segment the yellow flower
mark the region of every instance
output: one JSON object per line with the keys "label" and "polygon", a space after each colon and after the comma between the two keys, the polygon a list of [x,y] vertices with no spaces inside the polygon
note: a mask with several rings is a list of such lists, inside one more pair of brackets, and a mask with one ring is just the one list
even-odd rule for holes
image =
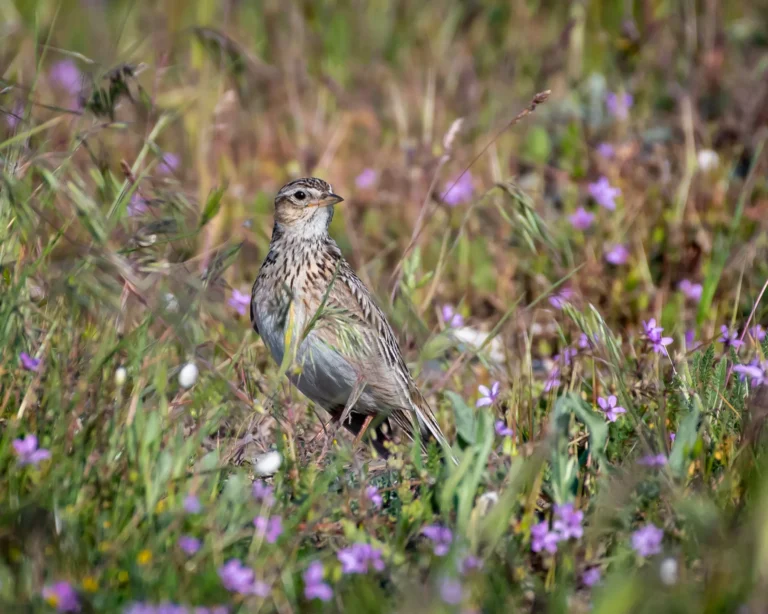
{"label": "yellow flower", "polygon": [[49,593],[45,598],[45,601],[52,607],[58,609],[59,601],[59,596],[53,593]]}
{"label": "yellow flower", "polygon": [[95,593],[98,589],[98,582],[94,577],[89,575],[84,577],[82,581],[82,587],[84,591],[91,593]]}
{"label": "yellow flower", "polygon": [[162,499],[157,502],[157,503],[155,507],[155,513],[159,514],[165,511],[167,507],[167,499]]}
{"label": "yellow flower", "polygon": [[152,554],[150,550],[144,549],[139,552],[137,558],[137,564],[144,566],[150,563],[152,559]]}
{"label": "yellow flower", "polygon": [[117,579],[119,583],[123,584],[128,582],[129,578],[129,576],[128,572],[124,570],[120,570],[117,575]]}
{"label": "yellow flower", "polygon": [[111,522],[109,521],[104,521],[102,525],[104,529],[107,529],[111,527]]}

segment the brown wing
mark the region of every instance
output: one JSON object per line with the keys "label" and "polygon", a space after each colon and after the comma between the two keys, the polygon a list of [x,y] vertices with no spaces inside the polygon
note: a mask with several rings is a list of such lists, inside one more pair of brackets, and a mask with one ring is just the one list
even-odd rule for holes
{"label": "brown wing", "polygon": [[364,345],[362,349],[367,355],[369,365],[374,373],[370,386],[380,388],[384,398],[395,398],[399,407],[389,415],[405,433],[412,437],[414,425],[413,418],[417,418],[422,434],[436,438],[441,444],[446,442],[432,411],[416,386],[402,356],[396,337],[383,312],[378,306],[369,291],[344,259],[334,244],[341,262],[336,278],[328,294],[326,306],[337,314],[335,321],[339,321],[338,314],[342,314],[342,325],[335,327],[343,329],[343,317],[349,318],[350,324],[354,324]]}

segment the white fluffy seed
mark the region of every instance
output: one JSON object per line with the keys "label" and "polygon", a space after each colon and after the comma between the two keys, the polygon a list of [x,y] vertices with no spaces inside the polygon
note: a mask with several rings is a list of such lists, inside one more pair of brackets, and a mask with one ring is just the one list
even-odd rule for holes
{"label": "white fluffy seed", "polygon": [[257,476],[264,477],[268,477],[273,475],[277,472],[281,465],[281,457],[279,452],[275,451],[271,451],[255,457],[254,467],[254,471]]}
{"label": "white fluffy seed", "polygon": [[178,312],[179,308],[179,304],[177,299],[173,294],[169,292],[164,295],[165,306],[166,310],[170,313],[174,313]]}
{"label": "white fluffy seed", "polygon": [[719,165],[719,155],[714,151],[710,149],[703,149],[698,152],[697,157],[698,166],[701,171],[706,173],[715,170]]}
{"label": "white fluffy seed", "polygon": [[126,382],[127,376],[127,371],[124,367],[120,366],[115,371],[114,377],[114,381],[116,386],[120,387]]}
{"label": "white fluffy seed", "polygon": [[189,388],[193,386],[197,379],[199,372],[198,368],[194,362],[187,362],[181,370],[179,374],[179,384],[184,388]]}
{"label": "white fluffy seed", "polygon": [[666,585],[670,586],[677,583],[678,575],[678,564],[676,559],[670,557],[662,560],[659,570],[660,580]]}

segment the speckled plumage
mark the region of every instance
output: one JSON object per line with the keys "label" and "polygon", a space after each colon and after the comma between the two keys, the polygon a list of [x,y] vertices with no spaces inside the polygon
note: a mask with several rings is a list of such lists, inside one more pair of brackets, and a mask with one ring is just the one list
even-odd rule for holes
{"label": "speckled plumage", "polygon": [[387,320],[368,290],[349,265],[328,232],[334,204],[341,201],[326,182],[313,177],[294,181],[281,188],[275,200],[275,223],[269,250],[253,287],[251,302],[251,321],[278,364],[283,365],[287,345],[298,369],[286,368],[289,377],[302,393],[329,412],[335,420],[339,420],[353,395],[359,395],[343,425],[356,435],[362,429],[367,416],[376,415],[374,445],[379,453],[386,456],[384,442],[390,437],[392,424],[412,439],[414,424],[418,422],[422,438],[435,438],[442,444],[445,440],[431,410],[416,386],[403,360],[397,340]]}

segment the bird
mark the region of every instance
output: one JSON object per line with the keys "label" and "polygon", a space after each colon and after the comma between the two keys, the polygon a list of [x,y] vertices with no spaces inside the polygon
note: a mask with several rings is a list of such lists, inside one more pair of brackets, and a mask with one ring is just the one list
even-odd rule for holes
{"label": "bird", "polygon": [[274,224],[269,248],[252,289],[250,305],[251,325],[266,345],[275,361],[303,395],[327,411],[337,428],[340,423],[355,436],[356,445],[367,432],[377,453],[385,459],[390,455],[391,442],[399,432],[425,446],[429,440],[434,440],[446,451],[450,447],[429,405],[417,387],[407,367],[393,329],[369,290],[356,274],[329,233],[335,206],[343,201],[325,180],[311,177],[293,180],[282,187],[275,197]]}

